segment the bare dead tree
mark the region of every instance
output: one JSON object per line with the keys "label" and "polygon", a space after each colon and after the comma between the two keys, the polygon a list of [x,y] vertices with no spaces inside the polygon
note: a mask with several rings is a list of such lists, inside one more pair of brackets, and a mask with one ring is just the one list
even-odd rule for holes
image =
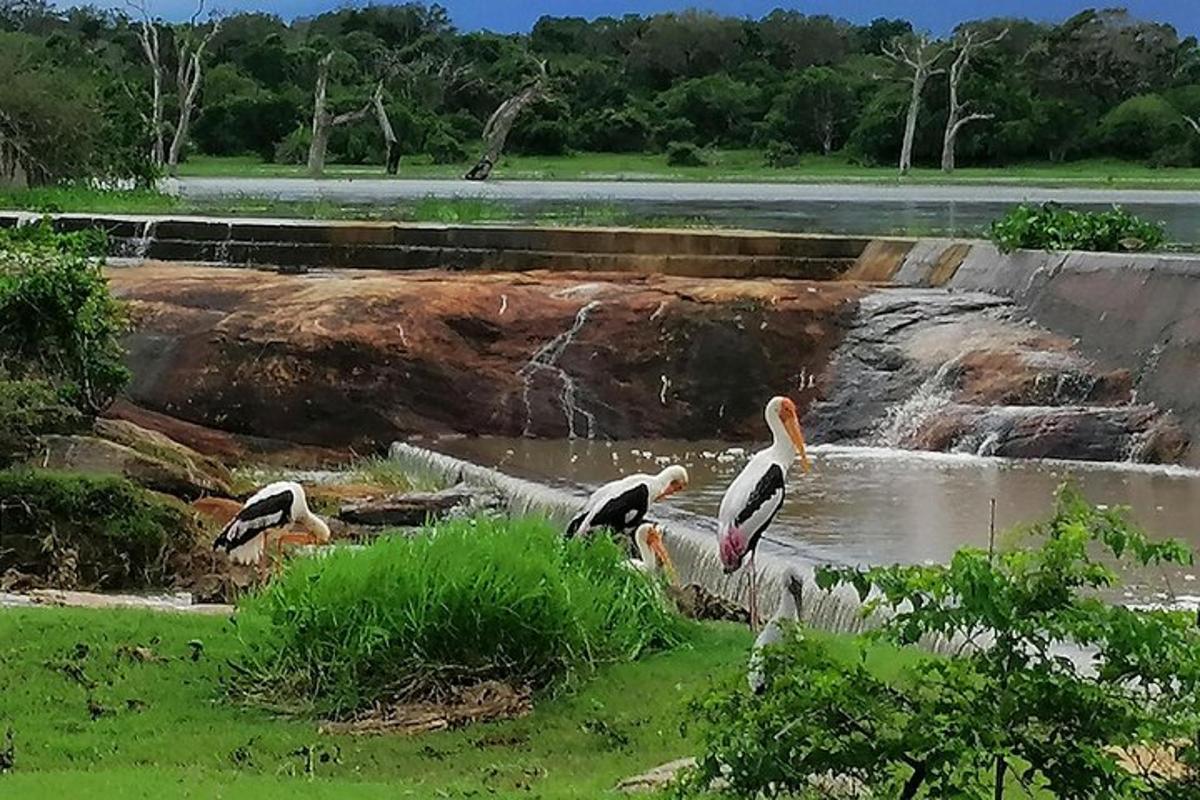
{"label": "bare dead tree", "polygon": [[314,107],[312,127],[312,140],[310,144],[308,159],[308,171],[311,176],[318,177],[323,173],[330,135],[335,127],[364,119],[381,103],[382,81],[378,84],[372,99],[360,108],[353,111],[335,115],[328,109],[327,97],[329,74],[336,51],[331,50],[319,59],[317,66],[317,78],[314,93]]}
{"label": "bare dead tree", "polygon": [[912,152],[923,90],[929,78],[946,70],[936,65],[944,51],[942,43],[932,40],[926,34],[900,36],[882,48],[883,54],[894,62],[911,70],[911,93],[899,163],[899,172],[906,175],[912,166]]}
{"label": "bare dead tree", "polygon": [[139,20],[138,27],[138,37],[144,54],[151,69],[152,96],[150,114],[146,115],[150,125],[152,138],[151,149],[151,161],[156,166],[161,167],[165,161],[165,154],[163,130],[163,110],[164,102],[162,86],[164,70],[161,55],[159,29],[157,22],[153,19],[144,0],[125,0],[126,6],[136,13]]}
{"label": "bare dead tree", "polygon": [[220,31],[221,19],[215,16],[206,31],[197,35],[198,21],[204,10],[205,0],[198,0],[197,7],[188,24],[187,32],[180,31],[176,33],[177,51],[177,62],[176,79],[179,107],[179,114],[168,154],[167,164],[170,174],[175,174],[180,156],[187,137],[202,78],[203,54],[208,45]]}
{"label": "bare dead tree", "polygon": [[400,154],[399,143],[392,125],[383,100],[384,81],[380,79],[372,98],[372,102],[386,147],[385,170],[386,174],[393,175],[397,174],[399,166]]}
{"label": "bare dead tree", "polygon": [[524,109],[546,96],[548,91],[548,76],[544,60],[539,62],[537,75],[515,94],[501,103],[493,113],[486,124],[482,135],[485,145],[484,152],[478,161],[463,177],[468,180],[486,180],[501,155],[508,136],[516,120]]}
{"label": "bare dead tree", "polygon": [[942,172],[951,173],[955,168],[955,152],[957,136],[964,126],[974,121],[980,121],[995,118],[993,113],[968,112],[966,101],[962,101],[959,96],[959,85],[968,67],[973,52],[995,43],[1004,38],[1008,32],[1007,27],[993,37],[985,39],[977,38],[975,30],[965,30],[960,34],[953,46],[958,52],[950,68],[949,75],[949,110],[944,135],[941,165]]}
{"label": "bare dead tree", "polygon": [[1182,117],[1197,134],[1200,135],[1200,118],[1181,113]]}

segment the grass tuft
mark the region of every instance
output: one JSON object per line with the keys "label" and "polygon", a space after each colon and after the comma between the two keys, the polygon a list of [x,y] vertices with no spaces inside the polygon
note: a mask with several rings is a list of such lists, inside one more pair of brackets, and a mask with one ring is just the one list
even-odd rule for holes
{"label": "grass tuft", "polygon": [[656,586],[624,565],[625,555],[616,543],[604,537],[566,541],[544,520],[494,520],[481,518],[446,522],[415,537],[390,536],[361,551],[339,550],[323,558],[295,561],[281,577],[243,605],[236,621],[243,647],[230,688],[235,696],[275,708],[344,716],[377,702],[441,697],[455,688],[492,679],[541,689],[604,663],[632,660],[649,650],[669,648],[681,642],[686,624],[664,607]]}

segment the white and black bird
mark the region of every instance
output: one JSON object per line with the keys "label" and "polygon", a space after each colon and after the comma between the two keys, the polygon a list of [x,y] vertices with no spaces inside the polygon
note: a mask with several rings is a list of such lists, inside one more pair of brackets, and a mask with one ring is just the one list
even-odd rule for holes
{"label": "white and black bird", "polygon": [[639,558],[629,560],[630,566],[651,575],[655,575],[661,570],[666,574],[671,583],[675,583],[676,577],[675,569],[664,543],[664,531],[658,524],[651,522],[644,522],[637,527],[634,536],[634,541],[639,553]]}
{"label": "white and black bird", "polygon": [[776,396],[767,403],[764,415],[773,436],[772,445],[754,455],[725,492],[718,511],[718,549],[725,573],[730,575],[740,569],[748,554],[750,563],[750,617],[752,629],[757,627],[757,576],[754,563],[755,550],[763,534],[783,504],[786,492],[786,477],[791,464],[799,457],[804,473],[810,470],[804,439],[795,404],[788,397]]}
{"label": "white and black bird", "polygon": [[752,648],[747,676],[749,687],[756,694],[764,693],[768,685],[764,669],[763,648],[778,644],[784,640],[787,625],[799,623],[801,614],[803,583],[798,573],[789,568],[783,577],[783,589],[779,606],[774,614],[757,637]]}
{"label": "white and black bird", "polygon": [[298,544],[312,544],[329,542],[330,530],[327,524],[308,508],[305,493],[301,485],[294,482],[282,481],[269,484],[250,497],[237,514],[226,526],[214,541],[213,550],[226,552],[234,563],[253,564],[261,560],[265,550],[267,531],[293,523],[300,524],[310,531],[312,535],[285,535],[280,541]]}
{"label": "white and black bird", "polygon": [[683,466],[671,465],[655,475],[639,474],[630,475],[602,486],[591,495],[580,513],[571,520],[566,529],[566,536],[586,535],[591,529],[606,527],[618,532],[627,533],[633,532],[643,521],[650,504],[686,488],[688,484],[688,474]]}

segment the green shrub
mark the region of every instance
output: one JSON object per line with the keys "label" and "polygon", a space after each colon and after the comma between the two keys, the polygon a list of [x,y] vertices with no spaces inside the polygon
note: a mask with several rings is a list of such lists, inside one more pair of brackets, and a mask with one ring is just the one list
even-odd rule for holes
{"label": "green shrub", "polygon": [[1096,132],[1097,139],[1104,152],[1124,158],[1144,159],[1163,149],[1186,143],[1187,138],[1194,134],[1188,129],[1179,111],[1158,94],[1134,96],[1111,110],[1101,119]]}
{"label": "green shrub", "polygon": [[186,506],[143,489],[122,478],[25,469],[0,471],[0,574],[10,569],[61,585],[110,590],[170,586],[173,562],[194,548],[198,529],[195,519]]}
{"label": "green shrub", "polygon": [[1131,251],[1150,250],[1160,247],[1166,238],[1162,224],[1144,220],[1115,206],[1110,211],[1094,212],[1065,209],[1052,202],[1040,206],[1028,204],[1019,205],[991,224],[989,236],[1003,252],[1024,249],[1110,251]]}
{"label": "green shrub", "polygon": [[122,306],[111,296],[102,269],[105,241],[99,232],[56,234],[46,223],[0,232],[0,370],[17,379],[33,377],[49,380],[82,410],[95,411],[104,408],[127,382],[130,375],[123,364],[119,338],[127,323]]}
{"label": "green shrub", "polygon": [[308,153],[312,139],[311,128],[301,123],[275,145],[273,162],[280,164],[288,164],[297,165],[307,163]]}
{"label": "green shrub", "polygon": [[698,146],[690,142],[670,142],[666,149],[666,161],[669,166],[698,167],[707,165],[708,161],[703,152]]}
{"label": "green shrub", "polygon": [[39,380],[9,380],[0,375],[0,467],[4,467],[31,454],[38,436],[42,434],[74,432],[83,426],[83,417],[76,408],[63,402],[56,390],[47,382]]}
{"label": "green shrub", "polygon": [[[805,791],[810,777],[831,771],[860,780],[874,797],[1001,797],[1008,782],[1036,787],[1052,798],[1143,798],[1153,790],[1175,798],[1163,776],[1136,781],[1119,766],[1115,749],[1194,740],[1200,697],[1200,634],[1193,614],[1138,610],[1108,604],[1096,595],[1117,585],[1114,564],[1139,568],[1191,562],[1190,552],[1176,542],[1151,542],[1118,511],[1091,506],[1070,488],[1062,488],[1053,518],[1026,531],[1036,546],[992,554],[972,547],[958,551],[949,565],[827,569],[818,572],[818,586],[853,585],[864,602],[864,614],[883,609],[890,617],[873,637],[905,648],[930,639],[953,643],[957,657],[923,655],[888,680],[852,660],[832,657],[830,647],[793,631],[782,646],[767,648],[763,661],[768,688],[761,696],[748,696],[743,678],[694,703],[706,751],[684,789],[700,789],[720,775],[736,796]],[[1063,656],[1059,641],[1096,653],[1090,666]]]}
{"label": "green shrub", "polygon": [[431,158],[435,164],[450,164],[464,162],[468,156],[466,148],[462,140],[454,135],[451,131],[443,129],[431,133],[425,144],[425,151]]}
{"label": "green shrub", "polygon": [[786,142],[772,141],[767,144],[764,154],[764,160],[767,166],[778,168],[794,167],[800,163],[800,154],[794,146]]}
{"label": "green shrub", "polygon": [[606,537],[565,541],[549,524],[538,520],[502,521],[482,519],[448,522],[415,537],[396,536],[380,540],[364,551],[339,550],[323,558],[294,561],[285,573],[240,608],[237,623],[244,647],[232,691],[239,696],[284,707],[310,707],[327,714],[346,714],[379,701],[433,697],[449,689],[491,679],[538,688],[603,662],[633,659],[649,649],[667,647],[679,641],[682,623],[665,609],[655,585],[624,565],[622,549]]}

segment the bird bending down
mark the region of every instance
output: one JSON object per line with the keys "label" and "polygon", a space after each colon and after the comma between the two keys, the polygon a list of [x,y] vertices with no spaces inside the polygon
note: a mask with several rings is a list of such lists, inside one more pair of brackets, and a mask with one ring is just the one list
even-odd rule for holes
{"label": "bird bending down", "polygon": [[660,569],[665,573],[672,584],[676,582],[676,572],[669,555],[663,543],[664,536],[663,531],[657,524],[650,522],[643,522],[635,531],[634,540],[640,555],[639,559],[629,559],[630,566],[651,575],[656,574]]}
{"label": "bird bending down", "polygon": [[603,485],[591,495],[580,513],[571,520],[566,529],[566,536],[585,535],[594,528],[606,527],[618,532],[627,533],[634,531],[643,521],[650,504],[686,488],[688,484],[688,475],[683,466],[672,465],[655,475],[634,474]]}
{"label": "bird bending down", "polygon": [[300,544],[326,543],[330,538],[330,530],[326,523],[309,510],[303,488],[298,483],[283,481],[269,484],[250,497],[237,514],[226,526],[214,541],[213,550],[226,552],[234,563],[253,564],[261,560],[265,551],[266,531],[295,522],[310,530],[311,535],[287,534],[279,541]]}
{"label": "bird bending down", "polygon": [[752,648],[747,677],[751,691],[756,694],[761,694],[766,690],[767,684],[763,661],[763,648],[783,642],[786,624],[799,622],[802,606],[802,596],[803,584],[798,572],[789,568],[783,578],[783,589],[779,606],[774,614],[757,637]]}
{"label": "bird bending down", "polygon": [[725,492],[718,511],[718,549],[725,573],[730,575],[740,569],[747,554],[750,562],[750,621],[752,629],[757,629],[758,621],[757,596],[757,574],[754,562],[755,552],[759,540],[784,502],[787,471],[798,455],[805,474],[810,470],[803,436],[795,405],[788,397],[775,396],[767,403],[764,415],[773,436],[773,443],[753,456]]}

